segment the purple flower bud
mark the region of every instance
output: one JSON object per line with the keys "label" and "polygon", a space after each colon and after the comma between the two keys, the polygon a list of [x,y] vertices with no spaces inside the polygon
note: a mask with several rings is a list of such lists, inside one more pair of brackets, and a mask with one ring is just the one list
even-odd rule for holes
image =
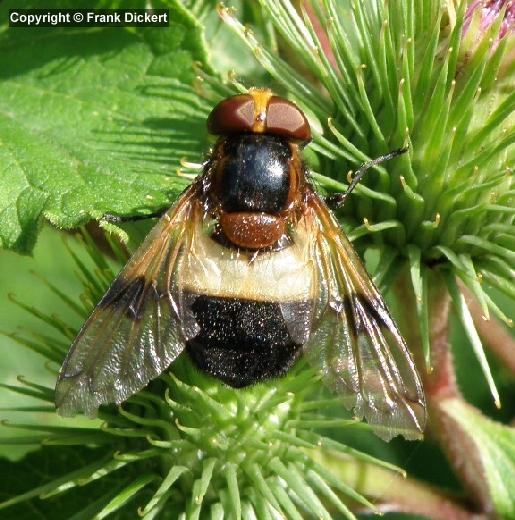
{"label": "purple flower bud", "polygon": [[[472,0],[466,11],[465,16],[463,29],[465,34],[467,33],[475,16],[479,16],[479,26],[474,28],[478,33],[476,36],[478,40],[490,27],[494,23],[501,12],[505,7],[503,18],[496,43],[507,34],[515,30],[515,2],[512,0]],[[475,14],[479,12],[479,15]]]}

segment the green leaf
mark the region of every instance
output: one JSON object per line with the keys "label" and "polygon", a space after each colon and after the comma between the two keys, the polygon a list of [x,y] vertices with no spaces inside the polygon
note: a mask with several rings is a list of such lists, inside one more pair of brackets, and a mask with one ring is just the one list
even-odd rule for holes
{"label": "green leaf", "polygon": [[[45,446],[45,448],[30,454],[20,461],[12,462],[0,458],[0,468],[1,474],[10,478],[4,478],[0,491],[0,501],[4,503],[8,502],[12,504],[1,511],[2,520],[32,520],[36,518],[51,518],[55,520],[71,519],[75,514],[78,518],[90,518],[109,502],[120,484],[136,475],[125,467],[123,475],[118,474],[108,475],[93,481],[87,486],[80,486],[81,475],[89,476],[94,468],[100,468],[102,464],[110,460],[109,452],[104,449],[93,449],[76,446],[70,448]],[[69,482],[70,488],[66,492],[45,500],[40,500],[39,496],[48,492],[52,487],[51,482],[59,482],[65,484],[65,475],[74,476]],[[90,516],[81,516],[81,511],[89,509]],[[27,496],[23,502],[14,498],[23,495]],[[120,518],[131,518],[124,513]]]}
{"label": "green leaf", "polygon": [[515,518],[515,429],[495,422],[485,417],[479,412],[462,401],[455,399],[442,402],[441,407],[461,426],[464,431],[471,432],[468,441],[474,444],[473,451],[479,459],[484,470],[489,491],[496,512],[499,518],[511,519]]}
{"label": "green leaf", "polygon": [[[43,217],[62,228],[70,228],[107,212],[124,215],[151,211],[169,204],[186,184],[185,179],[177,177],[176,172],[182,157],[198,161],[207,147],[204,123],[209,106],[185,81],[192,81],[195,61],[207,62],[201,28],[178,0],[167,0],[173,21],[170,28],[129,30],[124,28],[30,28],[19,30],[0,26],[0,245],[24,253],[32,251]],[[0,20],[8,20],[8,9],[15,7],[15,2],[2,2]],[[36,1],[24,7],[53,7]],[[75,2],[72,7],[85,7],[87,2]],[[67,7],[60,1],[58,8]],[[142,0],[136,6],[145,7]]]}

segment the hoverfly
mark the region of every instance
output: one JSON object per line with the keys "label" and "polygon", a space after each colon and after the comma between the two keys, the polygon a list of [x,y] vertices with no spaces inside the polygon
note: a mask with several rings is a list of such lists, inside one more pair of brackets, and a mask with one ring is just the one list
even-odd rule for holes
{"label": "hoverfly", "polygon": [[[283,375],[304,355],[359,419],[366,419],[381,437],[388,439],[399,433],[410,439],[419,438],[425,426],[425,401],[420,379],[406,345],[374,284],[325,202],[314,190],[300,152],[311,139],[310,123],[296,105],[265,90],[254,89],[221,101],[212,111],[207,122],[209,132],[219,137],[202,173],[162,217],[125,266],[80,331],[66,357],[58,377],[55,401],[59,414],[70,417],[80,410],[93,417],[101,404],[122,402],[164,371],[184,350],[197,368],[233,387],[243,387]],[[341,203],[360,179],[356,175],[347,192],[340,197]],[[368,163],[368,167],[399,152]]]}

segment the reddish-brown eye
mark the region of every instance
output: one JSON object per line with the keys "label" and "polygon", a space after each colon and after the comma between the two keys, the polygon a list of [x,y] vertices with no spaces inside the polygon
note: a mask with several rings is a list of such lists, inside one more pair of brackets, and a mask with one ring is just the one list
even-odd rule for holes
{"label": "reddish-brown eye", "polygon": [[276,96],[272,96],[268,104],[266,120],[266,133],[270,134],[283,136],[301,141],[309,141],[311,138],[311,132],[309,124],[306,118],[300,109],[290,101]]}
{"label": "reddish-brown eye", "polygon": [[247,94],[236,95],[222,101],[213,109],[208,118],[207,123],[208,132],[215,135],[228,135],[236,133],[252,132],[255,120],[254,111],[254,100],[251,95]]}

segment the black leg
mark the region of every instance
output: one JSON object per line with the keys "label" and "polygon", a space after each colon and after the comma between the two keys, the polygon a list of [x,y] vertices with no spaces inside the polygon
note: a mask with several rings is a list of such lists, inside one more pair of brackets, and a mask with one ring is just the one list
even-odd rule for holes
{"label": "black leg", "polygon": [[103,220],[114,223],[131,222],[156,218],[161,218],[164,213],[170,208],[166,207],[160,209],[153,213],[149,214],[142,215],[124,216],[120,216],[108,213],[103,215]]}
{"label": "black leg", "polygon": [[404,147],[393,151],[362,164],[358,170],[356,171],[350,184],[345,192],[331,195],[325,198],[325,202],[334,210],[343,206],[347,198],[362,179],[367,171],[378,164],[396,157],[405,153],[408,149],[408,147]]}

